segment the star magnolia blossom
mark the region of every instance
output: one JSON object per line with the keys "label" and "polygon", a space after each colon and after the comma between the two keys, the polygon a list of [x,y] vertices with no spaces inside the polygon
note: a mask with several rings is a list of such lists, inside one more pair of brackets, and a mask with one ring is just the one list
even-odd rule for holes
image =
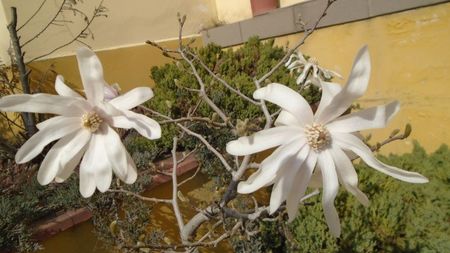
{"label": "star magnolia blossom", "polygon": [[[321,74],[327,79],[331,79],[332,77],[336,77],[343,78],[340,74],[334,71],[326,69],[318,65],[317,59],[311,57],[307,61],[301,52],[299,52],[291,55],[289,59],[285,65],[290,71],[301,69],[301,72],[298,77],[296,81],[297,84],[302,84],[307,85],[311,84],[319,86],[316,80],[321,80]],[[305,81],[310,70],[312,70],[312,75],[313,79],[305,82]]]}
{"label": "star magnolia blossom", "polygon": [[322,198],[325,217],[331,233],[335,236],[340,236],[340,224],[338,215],[334,205],[334,200],[338,192],[339,182],[364,205],[368,205],[369,201],[364,193],[358,189],[358,178],[348,154],[359,156],[365,163],[377,170],[400,180],[412,183],[425,183],[429,181],[420,174],[399,169],[385,164],[376,159],[370,149],[357,136],[355,132],[366,129],[375,128],[383,128],[399,110],[398,101],[388,104],[367,109],[346,115],[342,115],[351,105],[353,101],[363,95],[367,88],[370,72],[370,59],[366,46],[358,53],[348,82],[344,88],[334,83],[322,82],[322,97],[318,109],[314,115],[308,103],[301,95],[284,85],[273,83],[254,92],[254,98],[269,101],[281,107],[282,111],[275,123],[275,127],[260,131],[249,137],[243,137],[228,143],[226,148],[228,153],[240,156],[252,154],[275,147],[280,146],[261,163],[259,169],[244,182],[240,182],[237,189],[239,193],[246,194],[251,193],[263,187],[274,184],[270,200],[270,213],[274,213],[285,200],[290,222],[294,219],[298,211],[298,205],[311,181],[311,177],[317,163],[318,167],[314,173],[322,176],[323,193]]}
{"label": "star magnolia blossom", "polygon": [[55,89],[59,95],[44,94],[24,95],[10,95],[0,99],[0,110],[21,112],[46,113],[59,115],[37,124],[39,131],[28,140],[18,151],[15,157],[16,163],[26,163],[38,155],[47,144],[59,139],[48,152],[40,166],[37,177],[39,184],[46,185],[53,181],[62,182],[69,177],[81,159],[80,170],[80,193],[85,197],[89,197],[94,193],[96,188],[103,193],[109,189],[112,178],[112,172],[123,181],[128,184],[134,183],[137,177],[137,172],[135,164],[123,145],[119,136],[113,127],[129,129],[133,128],[146,138],[151,139],[160,138],[161,130],[157,122],[143,115],[132,112],[130,109],[150,99],[153,95],[152,89],[145,87],[136,88],[120,96],[115,97],[108,101],[105,98],[105,87],[111,87],[104,81],[102,66],[97,56],[87,48],[80,48],[77,52],[78,64],[86,96],[86,99],[68,87],[61,76],[56,76]]}
{"label": "star magnolia blossom", "polygon": [[115,83],[111,85],[105,84],[104,89],[104,100],[107,101],[108,101],[118,96],[119,96],[120,86],[116,83]]}

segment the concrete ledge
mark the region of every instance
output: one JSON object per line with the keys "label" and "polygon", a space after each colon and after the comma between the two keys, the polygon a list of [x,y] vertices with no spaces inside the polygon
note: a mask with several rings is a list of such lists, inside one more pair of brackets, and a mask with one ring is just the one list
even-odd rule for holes
{"label": "concrete ledge", "polygon": [[[58,216],[38,221],[34,225],[34,238],[39,241],[45,240],[59,233],[75,226],[90,219],[92,214],[88,208],[79,208],[81,209],[70,210],[56,215]],[[177,175],[181,175],[189,171],[198,167],[198,162],[194,155],[190,155],[182,162],[177,167]],[[160,174],[152,176],[152,182],[147,189],[152,189],[164,183],[171,181],[171,176]],[[155,164],[159,170],[171,173],[173,168],[172,158],[168,158]]]}
{"label": "concrete ledge", "polygon": [[[263,39],[301,32],[306,28],[311,28],[320,16],[326,5],[327,0],[310,0],[310,1],[299,3],[288,7],[280,8],[244,21],[208,29],[202,32],[203,41],[207,44],[212,42],[224,47],[231,46],[244,43],[250,36],[258,36]],[[319,28],[351,22],[411,9],[447,2],[450,0],[338,0],[329,9],[326,16],[322,19],[318,26]]]}

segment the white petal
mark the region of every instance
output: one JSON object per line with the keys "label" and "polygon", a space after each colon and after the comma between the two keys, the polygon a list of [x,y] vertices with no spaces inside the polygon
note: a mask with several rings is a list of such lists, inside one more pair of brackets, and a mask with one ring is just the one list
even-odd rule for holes
{"label": "white petal", "polygon": [[282,202],[286,200],[292,188],[296,174],[298,174],[300,168],[307,158],[309,151],[309,146],[305,145],[296,155],[289,157],[286,161],[282,166],[282,172],[278,176],[273,187],[270,200],[270,204],[269,213],[272,214],[278,209]]}
{"label": "white petal", "polygon": [[400,109],[399,103],[397,101],[384,105],[383,105],[363,110],[347,115],[340,117],[327,125],[327,130],[334,132],[342,132],[349,133],[367,129],[380,128],[384,128],[387,124]]}
{"label": "white petal", "polygon": [[113,117],[111,125],[118,128],[130,129],[131,128],[135,129],[138,133],[145,137],[149,139],[157,139],[161,137],[161,128],[158,122],[144,115],[136,113],[129,111],[123,110],[124,116],[119,116]]}
{"label": "white petal", "polygon": [[111,85],[106,84],[104,87],[104,99],[105,101],[109,101],[115,98],[119,95],[119,91],[120,89],[118,84],[116,83],[115,83]]}
{"label": "white petal", "polygon": [[127,175],[128,165],[127,157],[126,152],[127,152],[121,140],[119,135],[111,127],[107,126],[105,130],[104,139],[104,147],[106,154],[107,159],[109,159],[114,172],[122,181],[125,181]]}
{"label": "white petal", "polygon": [[254,99],[266,100],[279,106],[284,110],[289,112],[296,117],[302,126],[311,123],[313,118],[313,114],[310,106],[306,100],[298,93],[286,86],[281,84],[276,83],[272,83],[262,88],[256,90],[253,95]]}
{"label": "white petal", "polygon": [[101,125],[103,126],[90,138],[95,138],[95,143],[94,150],[90,150],[95,154],[96,161],[93,165],[95,169],[95,179],[97,188],[100,192],[104,192],[108,190],[110,186],[112,179],[112,172],[110,158],[107,154],[106,149],[106,145],[117,145],[122,142],[116,143],[118,142],[110,143],[106,141],[107,136],[111,136],[111,132],[108,132],[109,126],[105,125]]}
{"label": "white petal", "polygon": [[82,160],[80,165],[79,176],[80,188],[79,190],[82,196],[86,198],[90,197],[94,193],[96,188],[95,167],[94,168],[97,158],[95,152],[96,148],[95,146],[96,138],[94,134],[89,141],[88,147]]}
{"label": "white petal", "polygon": [[75,153],[73,157],[67,162],[65,166],[60,169],[57,174],[55,178],[55,182],[60,183],[64,182],[66,179],[70,177],[76,167],[80,162],[80,161],[84,154],[87,148],[86,144],[82,149]]}
{"label": "white petal", "polygon": [[66,180],[72,173],[75,168],[79,163],[83,155],[87,148],[89,141],[91,137],[91,132],[85,129],[81,129],[75,133],[76,135],[71,141],[61,152],[60,162],[61,170],[57,174],[55,178],[56,182],[60,183]]}
{"label": "white petal", "polygon": [[428,179],[420,174],[415,172],[406,171],[392,166],[387,165],[377,160],[370,149],[359,139],[355,136],[350,134],[344,133],[332,133],[333,141],[336,141],[336,144],[345,150],[349,150],[357,154],[366,164],[375,169],[381,172],[398,179],[406,182],[415,183],[424,183],[428,182]]}
{"label": "white petal", "polygon": [[97,189],[101,192],[106,192],[109,188],[111,184],[112,178],[112,171],[110,165],[108,161],[105,153],[103,149],[103,155],[98,158],[103,159],[105,159],[105,161],[97,164],[95,176],[96,180]]}
{"label": "white petal", "polygon": [[61,115],[68,116],[78,116],[83,114],[85,110],[86,103],[84,99],[79,99],[54,95],[46,94],[40,93],[42,94],[37,94],[29,95],[27,94],[11,95],[0,98],[0,111],[28,112],[39,113],[45,113]]}
{"label": "white petal", "polygon": [[113,117],[121,116],[126,116],[126,110],[121,110],[115,107],[109,103],[107,102],[99,102],[95,108],[95,110],[100,117],[106,122],[110,125],[112,125],[114,121]]}
{"label": "white petal", "polygon": [[137,106],[143,103],[152,98],[154,94],[153,93],[151,88],[147,87],[137,87],[139,88],[135,88],[128,92],[109,101],[111,104],[117,108],[124,110],[128,110]]}
{"label": "white petal", "polygon": [[[293,179],[298,169],[297,164],[294,169],[294,167],[287,167],[287,165],[295,165],[291,162],[287,161],[286,163],[286,167],[283,171],[283,175],[275,181],[271,194],[270,199],[269,214],[272,214],[277,211],[281,204],[286,199],[290,189],[292,187]],[[296,160],[292,158],[288,160]]]}
{"label": "white petal", "polygon": [[298,121],[296,117],[295,117],[290,113],[286,111],[282,110],[274,123],[275,126],[280,126],[284,125],[289,126],[300,126],[300,124]]}
{"label": "white petal", "polygon": [[370,76],[370,57],[366,46],[359,51],[354,63],[350,76],[346,85],[337,95],[332,98],[328,105],[324,106],[321,110],[316,113],[316,120],[318,123],[325,124],[331,121],[341,115],[350,107],[354,100],[355,100],[363,95],[367,88]]}
{"label": "white petal", "polygon": [[319,155],[318,160],[318,164],[320,168],[322,173],[323,183],[323,194],[322,199],[325,218],[331,233],[334,237],[339,237],[341,231],[339,218],[338,214],[334,205],[334,201],[336,196],[338,192],[339,186],[338,179],[335,168],[335,165],[331,156],[328,152],[328,150],[323,150]]}
{"label": "white petal", "polygon": [[55,122],[59,122],[62,118],[65,118],[65,116],[55,116],[36,124],[37,129],[40,130],[49,126],[55,123]]}
{"label": "white petal", "polygon": [[291,64],[291,62],[295,62],[297,58],[296,54],[294,53],[290,55],[288,60],[285,64],[285,68],[286,66],[289,70],[290,69],[289,67]]}
{"label": "white petal", "polygon": [[39,170],[37,174],[37,178],[38,182],[42,185],[46,185],[50,183],[55,177],[59,170],[61,169],[60,162],[61,153],[75,136],[76,132],[65,136],[57,142],[53,146],[49,151],[42,162],[40,166]]}
{"label": "white petal", "polygon": [[359,202],[365,206],[369,206],[369,201],[367,197],[358,187],[358,177],[356,172],[351,161],[344,152],[338,147],[334,145],[329,151],[333,158],[336,168],[337,173],[341,182],[346,189],[348,191],[352,194],[357,198]]}
{"label": "white petal", "polygon": [[310,182],[309,181],[308,187],[315,189],[317,189],[322,188],[323,184],[322,179],[322,174],[320,168],[314,171],[311,177]]}
{"label": "white petal", "polygon": [[317,65],[315,64],[312,65],[313,71],[313,77],[317,79],[319,78],[318,73],[319,75],[319,69]]}
{"label": "white petal", "polygon": [[97,105],[98,103],[103,101],[104,97],[104,92],[103,90],[106,83],[103,76],[103,69],[100,61],[96,54],[92,51],[86,47],[78,48],[76,55],[77,57],[80,74],[86,95],[87,100],[93,105]]}
{"label": "white petal", "polygon": [[74,97],[79,98],[83,98],[81,95],[74,91],[64,83],[64,79],[63,76],[59,75],[57,75],[55,83],[55,89],[58,94],[62,96]]}
{"label": "white petal", "polygon": [[137,172],[136,166],[132,158],[129,154],[130,153],[126,152],[128,165],[127,176],[125,180],[123,181],[127,184],[132,184],[136,181],[138,173]]}
{"label": "white petal", "polygon": [[335,83],[323,81],[319,79],[318,81],[320,82],[320,86],[322,90],[321,99],[317,110],[314,116],[317,119],[321,115],[323,110],[328,107],[333,98],[340,92],[341,92],[342,88],[340,85]]}
{"label": "white petal", "polygon": [[103,128],[101,130],[92,135],[88,147],[80,165],[80,192],[82,196],[86,198],[91,196],[95,191],[96,186],[101,192],[105,192],[109,187],[112,179],[112,175],[111,166],[106,155],[105,148]]}
{"label": "white petal", "polygon": [[239,183],[237,190],[239,193],[246,194],[251,193],[261,188],[269,185],[274,183],[277,178],[283,171],[283,166],[292,156],[296,156],[300,149],[306,145],[306,139],[303,137],[295,139],[288,143],[277,148],[271,155],[264,159],[260,165],[260,168],[254,173],[245,181]]}
{"label": "white petal", "polygon": [[301,74],[299,76],[296,81],[297,84],[300,84],[304,82],[306,78],[308,73],[313,65],[310,63],[309,63],[305,65],[304,69],[303,69]]}
{"label": "white petal", "polygon": [[304,196],[311,177],[313,171],[317,161],[317,154],[314,152],[310,152],[305,162],[301,165],[300,169],[295,176],[294,183],[287,198],[286,205],[289,219],[288,222],[292,222],[295,218],[298,212],[298,205]]}
{"label": "white petal", "polygon": [[280,126],[260,131],[255,133],[251,136],[240,137],[236,140],[227,143],[226,150],[229,154],[240,156],[252,154],[272,148],[289,142],[294,138],[298,136],[299,137],[303,135],[301,128],[296,127],[284,126]]}
{"label": "white petal", "polygon": [[46,127],[39,131],[23,144],[16,154],[15,159],[17,163],[25,163],[29,161],[38,155],[42,151],[44,147],[50,143],[67,135],[79,129],[80,129],[80,119],[76,117],[74,118],[63,117],[58,119],[57,121],[55,120],[53,124]]}

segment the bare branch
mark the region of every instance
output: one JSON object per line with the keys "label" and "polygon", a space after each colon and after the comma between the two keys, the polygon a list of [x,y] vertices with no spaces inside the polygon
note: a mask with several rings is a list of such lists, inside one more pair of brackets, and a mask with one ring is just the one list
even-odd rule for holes
{"label": "bare branch", "polygon": [[45,4],[47,0],[43,0],[41,4],[27,21],[22,24],[18,29],[17,27],[17,31],[19,31],[31,21],[37,14],[42,8],[44,4]]}
{"label": "bare branch", "polygon": [[196,90],[198,93],[201,99],[207,103],[210,106],[212,110],[216,112],[221,119],[227,124],[232,127],[234,127],[233,126],[224,112],[208,97],[205,89],[205,85],[203,81],[193,63],[186,55],[184,51],[185,50],[182,44],[182,34],[183,28],[186,18],[186,16],[182,16],[184,17],[179,18],[179,23],[180,27],[179,32],[179,47],[178,51],[183,59],[188,63],[192,71],[192,73],[195,77],[200,86],[200,90]]}
{"label": "bare branch", "polygon": [[199,165],[196,170],[194,174],[190,177],[184,180],[178,184],[178,188],[179,187],[184,184],[196,177],[196,176],[201,169],[201,165]]}
{"label": "bare branch", "polygon": [[124,246],[124,248],[135,249],[176,249],[174,250],[179,249],[197,247],[215,247],[222,241],[230,237],[235,234],[242,225],[242,222],[237,222],[230,231],[228,231],[223,234],[216,239],[211,241],[205,242],[184,243],[184,244],[163,245],[159,244],[150,244],[134,246]]}
{"label": "bare branch", "polygon": [[176,123],[188,121],[192,122],[194,121],[205,122],[213,126],[221,127],[225,127],[226,125],[226,123],[222,122],[216,122],[209,118],[205,117],[182,117],[184,118],[180,118],[169,120],[160,121],[159,123],[162,124],[172,123]]}
{"label": "bare branch", "polygon": [[176,136],[173,139],[172,158],[173,162],[172,173],[172,203],[173,209],[178,225],[180,231],[180,235],[183,242],[187,241],[187,237],[185,238],[181,232],[182,231],[184,227],[184,223],[178,203],[177,195],[178,191],[177,189],[178,185],[177,180],[177,168],[178,162],[176,157],[177,143],[178,140]]}
{"label": "bare branch", "polygon": [[123,193],[129,196],[132,196],[144,201],[159,203],[164,203],[171,204],[172,202],[172,200],[168,199],[161,199],[149,197],[146,197],[130,191],[122,189],[110,189],[106,192],[117,193]]}
{"label": "bare branch", "polygon": [[147,39],[146,44],[152,45],[151,46],[155,47],[161,51],[163,56],[170,58],[176,61],[183,60],[181,59],[176,57],[170,54],[179,54],[179,52],[175,50],[171,50],[166,48],[164,48],[155,42],[148,40]]}
{"label": "bare branch", "polygon": [[51,20],[44,26],[44,28],[31,38],[22,44],[21,47],[25,47],[28,44],[35,39],[36,39],[43,33],[47,30],[50,25],[54,22],[61,12],[63,8],[66,3],[66,0],[63,0],[58,10]]}
{"label": "bare branch", "polygon": [[317,27],[320,22],[326,15],[326,13],[329,8],[336,0],[328,0],[325,8],[322,13],[322,14],[314,24],[312,28],[305,30],[303,38],[292,48],[287,52],[284,56],[270,71],[265,74],[260,78],[256,82],[260,84],[274,73],[278,68],[282,66],[284,62],[288,59],[291,54],[295,52],[301,45],[303,45],[306,40],[313,32]]}
{"label": "bare branch", "polygon": [[37,60],[47,56],[55,52],[60,49],[65,47],[71,44],[76,41],[79,41],[79,38],[83,37],[86,31],[88,31],[90,26],[94,20],[95,18],[99,17],[99,13],[103,12],[102,5],[104,0],[101,0],[99,5],[94,11],[94,13],[91,18],[86,20],[86,23],[84,27],[76,36],[66,43],[59,46],[55,48],[49,52],[42,55],[36,57],[29,61],[28,63],[30,63]]}
{"label": "bare branch", "polygon": [[250,98],[238,90],[234,88],[226,82],[226,81],[219,77],[202,61],[201,60],[198,56],[193,53],[188,51],[188,54],[200,63],[201,66],[213,77],[225,86],[226,88],[235,93],[242,98],[247,101],[255,105],[259,105],[260,103]]}
{"label": "bare branch", "polygon": [[[209,150],[215,155],[217,156],[222,163],[226,170],[230,172],[232,171],[232,168],[228,163],[221,153],[214,148],[202,135],[195,132],[191,130],[183,125],[179,123],[174,123],[185,132],[190,135],[195,137],[201,141],[206,147]],[[163,118],[167,120],[174,120],[168,116],[165,115],[150,109],[144,106],[138,106],[138,108],[140,108]]]}
{"label": "bare branch", "polygon": [[[12,44],[14,49],[15,61],[17,65],[19,72],[20,80],[22,88],[24,94],[31,94],[31,91],[29,81],[29,73],[24,62],[23,54],[16,28],[17,24],[17,10],[15,7],[11,7],[11,16],[12,18],[11,23],[9,23],[7,27],[10,34]],[[21,114],[25,127],[28,137],[30,137],[37,131],[36,126],[34,115],[30,113],[22,112]]]}

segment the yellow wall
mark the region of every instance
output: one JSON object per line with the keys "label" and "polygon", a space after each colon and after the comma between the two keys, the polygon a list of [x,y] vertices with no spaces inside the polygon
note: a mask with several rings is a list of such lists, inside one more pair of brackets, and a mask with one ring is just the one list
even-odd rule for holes
{"label": "yellow wall", "polygon": [[219,22],[228,24],[240,21],[246,19],[252,18],[252,12],[250,2],[250,0],[216,0],[216,7],[218,19]]}
{"label": "yellow wall", "polygon": [[[448,132],[450,124],[450,77],[448,73],[450,66],[450,3],[447,3],[379,17],[367,20],[340,25],[317,30],[301,49],[305,53],[316,57],[323,66],[338,71],[346,77],[350,70],[355,54],[362,45],[369,44],[372,60],[372,74],[368,92],[359,102],[364,107],[382,104],[397,99],[401,102],[402,108],[400,112],[387,129],[369,131],[373,134],[372,141],[383,140],[394,128],[403,128],[406,123],[411,123],[414,129],[409,140],[396,142],[383,148],[382,153],[397,152],[409,152],[412,146],[412,140],[416,139],[430,151],[434,150],[442,143],[450,144],[450,136]],[[124,90],[141,85],[153,85],[149,76],[151,66],[163,64],[169,60],[161,55],[159,51],[148,45],[101,51],[97,53],[104,64],[106,80],[110,83],[118,82]],[[56,71],[64,75],[67,80],[79,86],[80,82],[75,57],[69,56],[35,63],[33,67],[44,70],[53,64]],[[276,43],[280,45],[293,44],[302,35],[298,34],[277,38]],[[165,47],[175,47],[175,41],[163,43]]]}
{"label": "yellow wall", "polygon": [[296,4],[301,2],[305,2],[310,0],[279,0],[279,6],[281,7],[285,7]]}
{"label": "yellow wall", "polygon": [[[220,23],[224,23],[228,24],[252,18],[253,17],[251,7],[250,0],[215,0],[216,4],[217,14],[218,20]],[[279,8],[285,7],[302,2],[309,1],[307,0],[279,0]]]}
{"label": "yellow wall", "polygon": [[[187,21],[184,30],[184,35],[198,34],[202,29],[214,26],[217,22],[217,18],[215,0],[172,0],[168,1],[142,0],[125,1],[121,0],[107,0],[102,3],[108,9],[107,18],[102,17],[95,19],[90,28],[94,34],[94,39],[84,40],[95,50],[101,50],[141,45],[147,40],[158,41],[172,39],[178,36],[177,12],[187,15]],[[27,53],[25,58],[29,60],[71,40],[72,36],[79,33],[84,25],[81,15],[73,17],[70,12],[64,12],[64,19],[75,21],[71,23],[66,23],[62,26],[51,25],[46,32],[37,39],[25,46],[24,49]],[[0,57],[5,60],[9,60],[6,53],[9,45],[9,36],[5,27],[10,19],[10,6],[16,6],[18,11],[18,22],[19,26],[29,18],[43,1],[17,0],[0,0]],[[58,10],[63,0],[48,0],[33,20],[19,32],[22,43],[31,38],[48,23]],[[90,16],[101,0],[90,0],[77,4],[77,8],[82,10]],[[50,55],[48,58],[65,56],[74,54],[75,49],[79,47],[81,43],[74,43]]]}
{"label": "yellow wall", "polygon": [[[153,86],[154,82],[150,77],[150,70],[152,66],[162,65],[172,60],[162,55],[160,50],[150,45],[141,45],[139,46],[99,51],[95,51],[101,61],[103,66],[105,79],[109,84],[118,83],[123,91],[127,91],[138,86]],[[82,86],[77,63],[75,56],[64,56],[66,57],[55,58],[32,63],[31,67],[42,73],[50,68],[59,74],[63,75],[66,81],[70,83],[73,87],[81,88]],[[176,49],[178,45],[178,41],[170,41],[159,43],[163,48]],[[197,46],[201,45],[201,39],[197,38],[191,46]]]}
{"label": "yellow wall", "polygon": [[[373,140],[381,140],[389,134],[394,128],[401,128],[408,122],[412,124],[413,130],[411,137],[406,141],[399,141],[383,148],[383,153],[394,152],[406,152],[412,149],[412,140],[416,139],[430,152],[443,143],[450,144],[450,45],[450,3],[446,3],[357,22],[325,28],[315,32],[301,49],[304,53],[312,55],[317,58],[322,65],[335,70],[347,77],[353,60],[356,53],[361,46],[368,44],[372,61],[372,72],[369,89],[366,95],[359,101],[362,106],[367,107],[382,104],[396,99],[401,102],[401,109],[399,113],[386,130],[368,131],[373,133]],[[281,45],[288,43],[292,45],[298,40],[300,35],[292,35],[277,39],[276,42]]]}

